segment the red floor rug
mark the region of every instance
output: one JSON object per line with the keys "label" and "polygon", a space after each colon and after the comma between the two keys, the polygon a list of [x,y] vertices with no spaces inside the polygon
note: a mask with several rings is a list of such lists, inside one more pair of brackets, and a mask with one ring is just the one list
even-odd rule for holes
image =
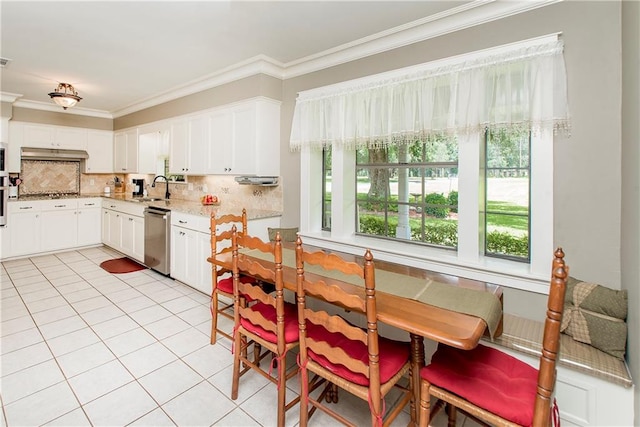
{"label": "red floor rug", "polygon": [[115,259],[105,261],[100,264],[101,268],[110,273],[114,274],[129,273],[145,269],[148,268],[126,257]]}

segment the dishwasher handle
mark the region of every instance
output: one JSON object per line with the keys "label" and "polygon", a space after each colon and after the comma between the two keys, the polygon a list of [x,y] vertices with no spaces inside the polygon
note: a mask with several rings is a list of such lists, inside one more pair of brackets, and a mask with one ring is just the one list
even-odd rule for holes
{"label": "dishwasher handle", "polygon": [[162,217],[163,220],[167,220],[170,213],[166,211],[162,211],[154,210],[147,209],[143,212],[145,216]]}

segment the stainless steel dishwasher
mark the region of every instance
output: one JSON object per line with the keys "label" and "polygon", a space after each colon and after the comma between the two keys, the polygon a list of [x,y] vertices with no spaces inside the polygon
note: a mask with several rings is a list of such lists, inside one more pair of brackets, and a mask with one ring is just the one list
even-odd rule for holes
{"label": "stainless steel dishwasher", "polygon": [[170,275],[170,210],[151,206],[148,206],[144,212],[145,234],[144,249],[145,247],[144,262],[146,266],[159,272],[165,275]]}

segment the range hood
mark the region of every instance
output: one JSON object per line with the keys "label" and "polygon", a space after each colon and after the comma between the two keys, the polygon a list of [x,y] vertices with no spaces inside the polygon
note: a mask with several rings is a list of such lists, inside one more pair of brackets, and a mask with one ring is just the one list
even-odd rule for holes
{"label": "range hood", "polygon": [[273,186],[278,186],[278,177],[274,176],[256,176],[250,175],[248,176],[239,176],[235,177],[235,181],[239,184],[244,185]]}
{"label": "range hood", "polygon": [[81,162],[89,158],[88,152],[83,150],[59,149],[55,149],[32,147],[21,147],[21,158],[28,160],[50,160],[73,161]]}

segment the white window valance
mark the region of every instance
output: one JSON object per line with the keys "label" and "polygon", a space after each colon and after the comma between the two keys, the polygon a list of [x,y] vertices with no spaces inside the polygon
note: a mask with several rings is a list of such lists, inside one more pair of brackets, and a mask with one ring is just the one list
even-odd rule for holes
{"label": "white window valance", "polygon": [[437,134],[466,134],[487,128],[512,127],[523,127],[536,132],[543,129],[569,134],[569,117],[566,76],[563,54],[563,43],[554,35],[413,67],[299,93],[295,107],[290,144],[292,151],[305,147],[320,148],[334,144],[348,148],[410,142]]}

